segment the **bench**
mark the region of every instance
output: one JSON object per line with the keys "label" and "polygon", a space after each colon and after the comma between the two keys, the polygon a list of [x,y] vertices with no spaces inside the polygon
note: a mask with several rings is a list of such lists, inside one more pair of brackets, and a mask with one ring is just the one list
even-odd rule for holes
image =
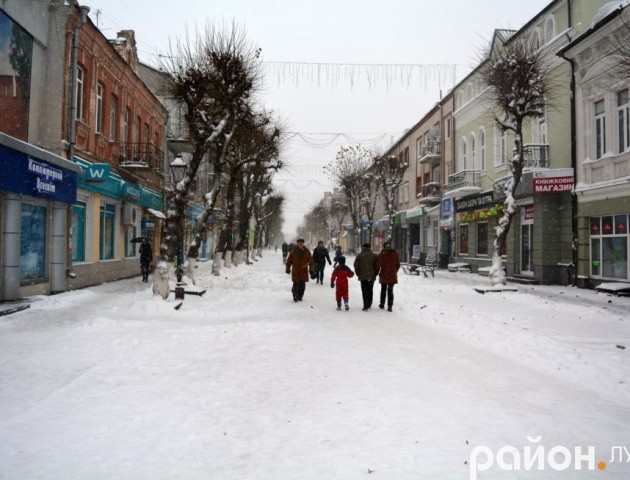
{"label": "bench", "polygon": [[595,288],[596,293],[604,292],[610,295],[621,296],[630,295],[630,283],[620,282],[605,282],[607,283],[602,283]]}
{"label": "bench", "polygon": [[412,257],[410,263],[401,264],[402,269],[406,274],[413,275],[420,275],[421,272],[428,279],[428,274],[426,273],[431,273],[431,276],[434,277],[434,273],[435,267],[437,262],[435,256],[428,256],[426,252],[422,252],[419,257]]}

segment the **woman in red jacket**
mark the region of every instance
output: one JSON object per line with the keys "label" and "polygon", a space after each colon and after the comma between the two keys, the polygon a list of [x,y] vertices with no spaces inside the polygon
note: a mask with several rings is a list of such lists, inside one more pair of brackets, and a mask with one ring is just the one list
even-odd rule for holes
{"label": "woman in red jacket", "polygon": [[383,309],[387,298],[387,308],[391,313],[394,299],[393,290],[394,286],[397,282],[397,273],[400,267],[400,261],[396,250],[392,249],[390,242],[385,242],[384,247],[381,251],[376,262],[376,266],[379,271],[379,281],[381,285],[381,291],[379,308]]}
{"label": "woman in red jacket", "polygon": [[341,310],[341,299],[343,298],[345,305],[345,310],[349,310],[348,300],[349,300],[348,278],[354,277],[354,273],[350,268],[345,265],[345,256],[341,256],[337,258],[338,266],[333,271],[331,278],[331,288],[334,288],[336,283],[336,292],[335,290],[337,305],[337,310]]}

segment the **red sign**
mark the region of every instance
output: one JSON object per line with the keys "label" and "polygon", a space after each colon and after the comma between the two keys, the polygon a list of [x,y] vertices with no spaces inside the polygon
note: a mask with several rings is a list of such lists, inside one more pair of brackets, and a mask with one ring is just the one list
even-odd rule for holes
{"label": "red sign", "polygon": [[573,175],[559,175],[555,172],[535,172],[533,180],[533,191],[536,193],[549,193],[572,192],[574,183]]}

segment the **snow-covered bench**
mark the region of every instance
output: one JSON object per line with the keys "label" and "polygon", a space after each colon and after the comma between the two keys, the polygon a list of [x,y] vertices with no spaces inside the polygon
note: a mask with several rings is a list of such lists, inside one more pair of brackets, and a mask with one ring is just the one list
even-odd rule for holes
{"label": "snow-covered bench", "polygon": [[410,275],[418,275],[422,272],[427,279],[428,277],[427,273],[431,273],[431,276],[434,277],[434,272],[437,261],[435,256],[428,256],[426,252],[422,252],[419,257],[412,257],[410,263],[405,263],[401,264],[401,268],[402,268],[404,272]]}
{"label": "snow-covered bench", "polygon": [[457,262],[455,263],[451,263],[447,265],[448,271],[451,272],[470,272],[470,264],[462,262]]}
{"label": "snow-covered bench", "polygon": [[630,283],[618,282],[606,282],[608,283],[603,283],[597,286],[595,289],[596,292],[602,292],[614,295],[616,296],[621,295],[630,295]]}

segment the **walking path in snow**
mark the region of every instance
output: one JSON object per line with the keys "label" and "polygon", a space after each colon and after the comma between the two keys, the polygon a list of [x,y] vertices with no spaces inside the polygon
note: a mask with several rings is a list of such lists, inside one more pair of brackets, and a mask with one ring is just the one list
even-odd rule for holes
{"label": "walking path in snow", "polygon": [[[359,281],[350,280],[350,311],[336,311],[333,288],[309,282],[303,302],[293,303],[280,253],[266,252],[260,261],[223,271],[221,277],[212,277],[209,264],[199,265],[197,284],[209,289],[203,297],[187,296],[181,309],[152,296],[150,286],[137,278],[33,300],[29,310],[0,318],[0,479],[397,479],[472,479],[470,460],[474,448],[486,447],[496,454],[504,446],[539,447],[595,448],[595,463],[606,461],[606,472],[566,468],[556,472],[546,459],[544,468],[507,472],[496,462],[477,474],[480,479],[582,479],[589,478],[624,479],[630,477],[630,462],[610,462],[613,446],[630,447],[630,347],[629,299],[569,287],[549,286],[517,286],[519,291],[479,295],[472,287],[487,284],[487,278],[468,273],[437,271],[434,279],[400,274],[392,313],[375,308],[362,313]],[[535,445],[526,438],[543,437]]]}

